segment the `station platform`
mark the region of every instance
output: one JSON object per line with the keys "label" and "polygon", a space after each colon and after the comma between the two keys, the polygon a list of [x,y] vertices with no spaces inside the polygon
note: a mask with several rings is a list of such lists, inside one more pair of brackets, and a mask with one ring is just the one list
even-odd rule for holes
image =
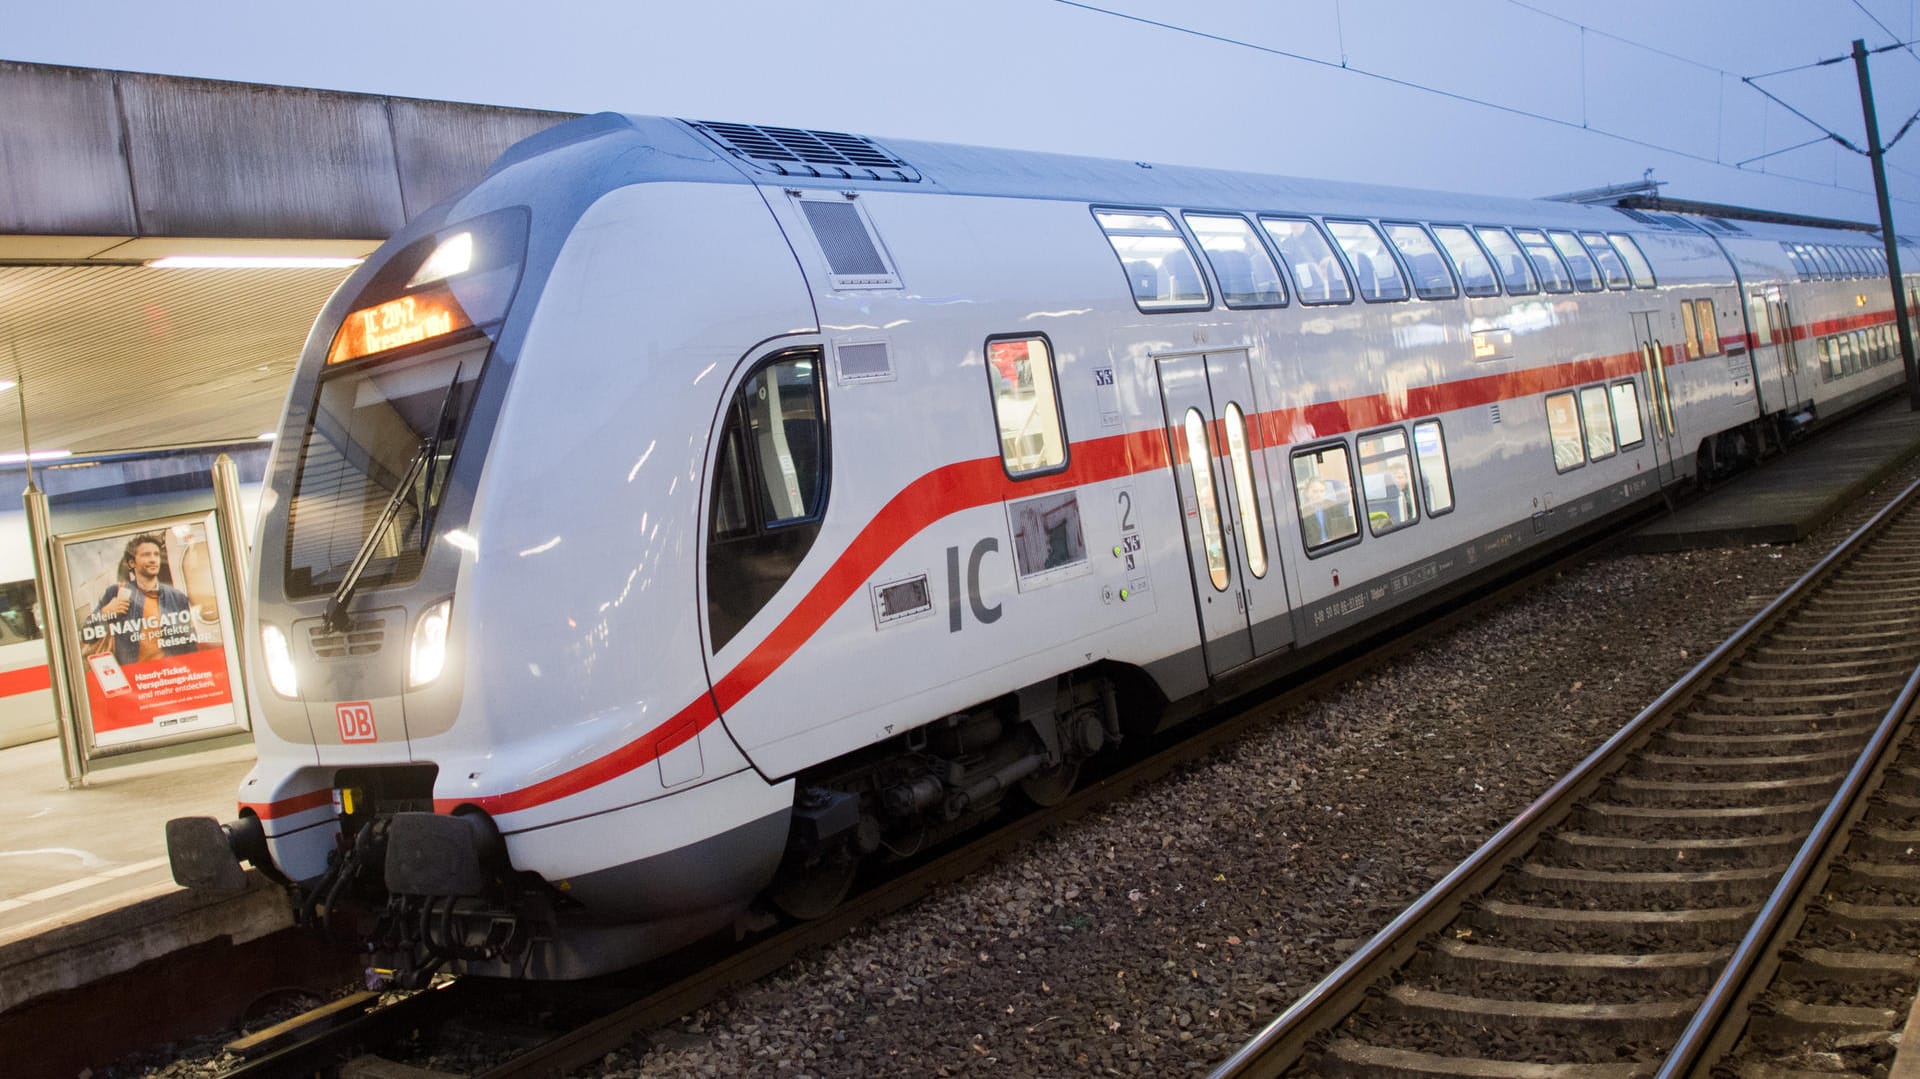
{"label": "station platform", "polygon": [[1797,543],[1844,509],[1856,497],[1920,453],[1920,417],[1902,396],[1872,405],[1827,431],[1819,432],[1787,453],[1729,480],[1717,488],[1637,530],[1622,542],[1620,550],[1639,553],[1666,552],[1709,547]]}

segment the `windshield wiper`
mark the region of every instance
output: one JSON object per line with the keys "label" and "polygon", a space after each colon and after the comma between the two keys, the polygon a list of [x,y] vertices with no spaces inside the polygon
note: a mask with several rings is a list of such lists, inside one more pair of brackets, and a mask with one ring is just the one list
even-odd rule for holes
{"label": "windshield wiper", "polygon": [[[456,367],[440,409],[432,435],[423,440],[382,511],[328,602],[324,617],[324,625],[329,632],[344,633],[347,629],[346,609],[379,541],[383,538],[419,478],[437,451],[442,439],[453,398],[459,384],[460,367]],[[423,533],[425,529],[426,506],[419,506]]]}

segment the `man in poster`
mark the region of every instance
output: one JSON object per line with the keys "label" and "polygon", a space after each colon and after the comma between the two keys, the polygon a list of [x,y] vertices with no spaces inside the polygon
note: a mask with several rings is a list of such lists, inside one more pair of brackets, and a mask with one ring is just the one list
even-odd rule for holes
{"label": "man in poster", "polygon": [[119,579],[109,588],[95,608],[91,622],[105,626],[110,635],[115,661],[122,665],[195,652],[198,648],[191,619],[191,602],[186,593],[158,580],[164,561],[164,549],[161,537],[145,532],[128,541],[119,568]]}

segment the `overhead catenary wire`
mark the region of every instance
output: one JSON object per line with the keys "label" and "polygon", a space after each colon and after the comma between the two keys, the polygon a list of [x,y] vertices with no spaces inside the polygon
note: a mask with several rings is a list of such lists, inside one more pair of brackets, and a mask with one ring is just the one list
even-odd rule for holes
{"label": "overhead catenary wire", "polygon": [[[1394,86],[1595,135],[1721,168],[1741,168],[1714,157],[1509,104],[1485,99],[1356,66],[1343,54],[1339,62],[1307,54],[1109,8],[1083,0],[1054,0],[1056,4],[1140,25],[1356,75]],[[1869,196],[1871,191],[1838,183],[1769,172],[1770,177],[1788,182]],[[1709,70],[1720,69],[1609,34],[1614,39]],[[1821,130],[1826,129],[1783,102],[1779,103]],[[1920,206],[1920,199],[1895,198],[1899,202]],[[1752,79],[1770,76],[1739,77],[1748,85],[1753,85]],[[1517,0],[1508,0],[1520,7],[1539,11]],[[1548,15],[1564,22],[1581,25],[1561,17]],[[1877,51],[1909,44],[1903,42]],[[1821,61],[1808,67],[1834,62]]]}

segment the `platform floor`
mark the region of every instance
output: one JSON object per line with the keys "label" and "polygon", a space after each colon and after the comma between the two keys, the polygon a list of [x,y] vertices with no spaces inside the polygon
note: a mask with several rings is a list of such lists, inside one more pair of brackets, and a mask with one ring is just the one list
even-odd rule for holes
{"label": "platform floor", "polygon": [[1639,529],[1622,543],[1623,551],[1656,552],[1725,546],[1796,543],[1827,522],[1867,489],[1920,452],[1920,417],[1902,396],[1870,407],[1832,430],[1820,433],[1781,457],[1731,479],[1710,493]]}

